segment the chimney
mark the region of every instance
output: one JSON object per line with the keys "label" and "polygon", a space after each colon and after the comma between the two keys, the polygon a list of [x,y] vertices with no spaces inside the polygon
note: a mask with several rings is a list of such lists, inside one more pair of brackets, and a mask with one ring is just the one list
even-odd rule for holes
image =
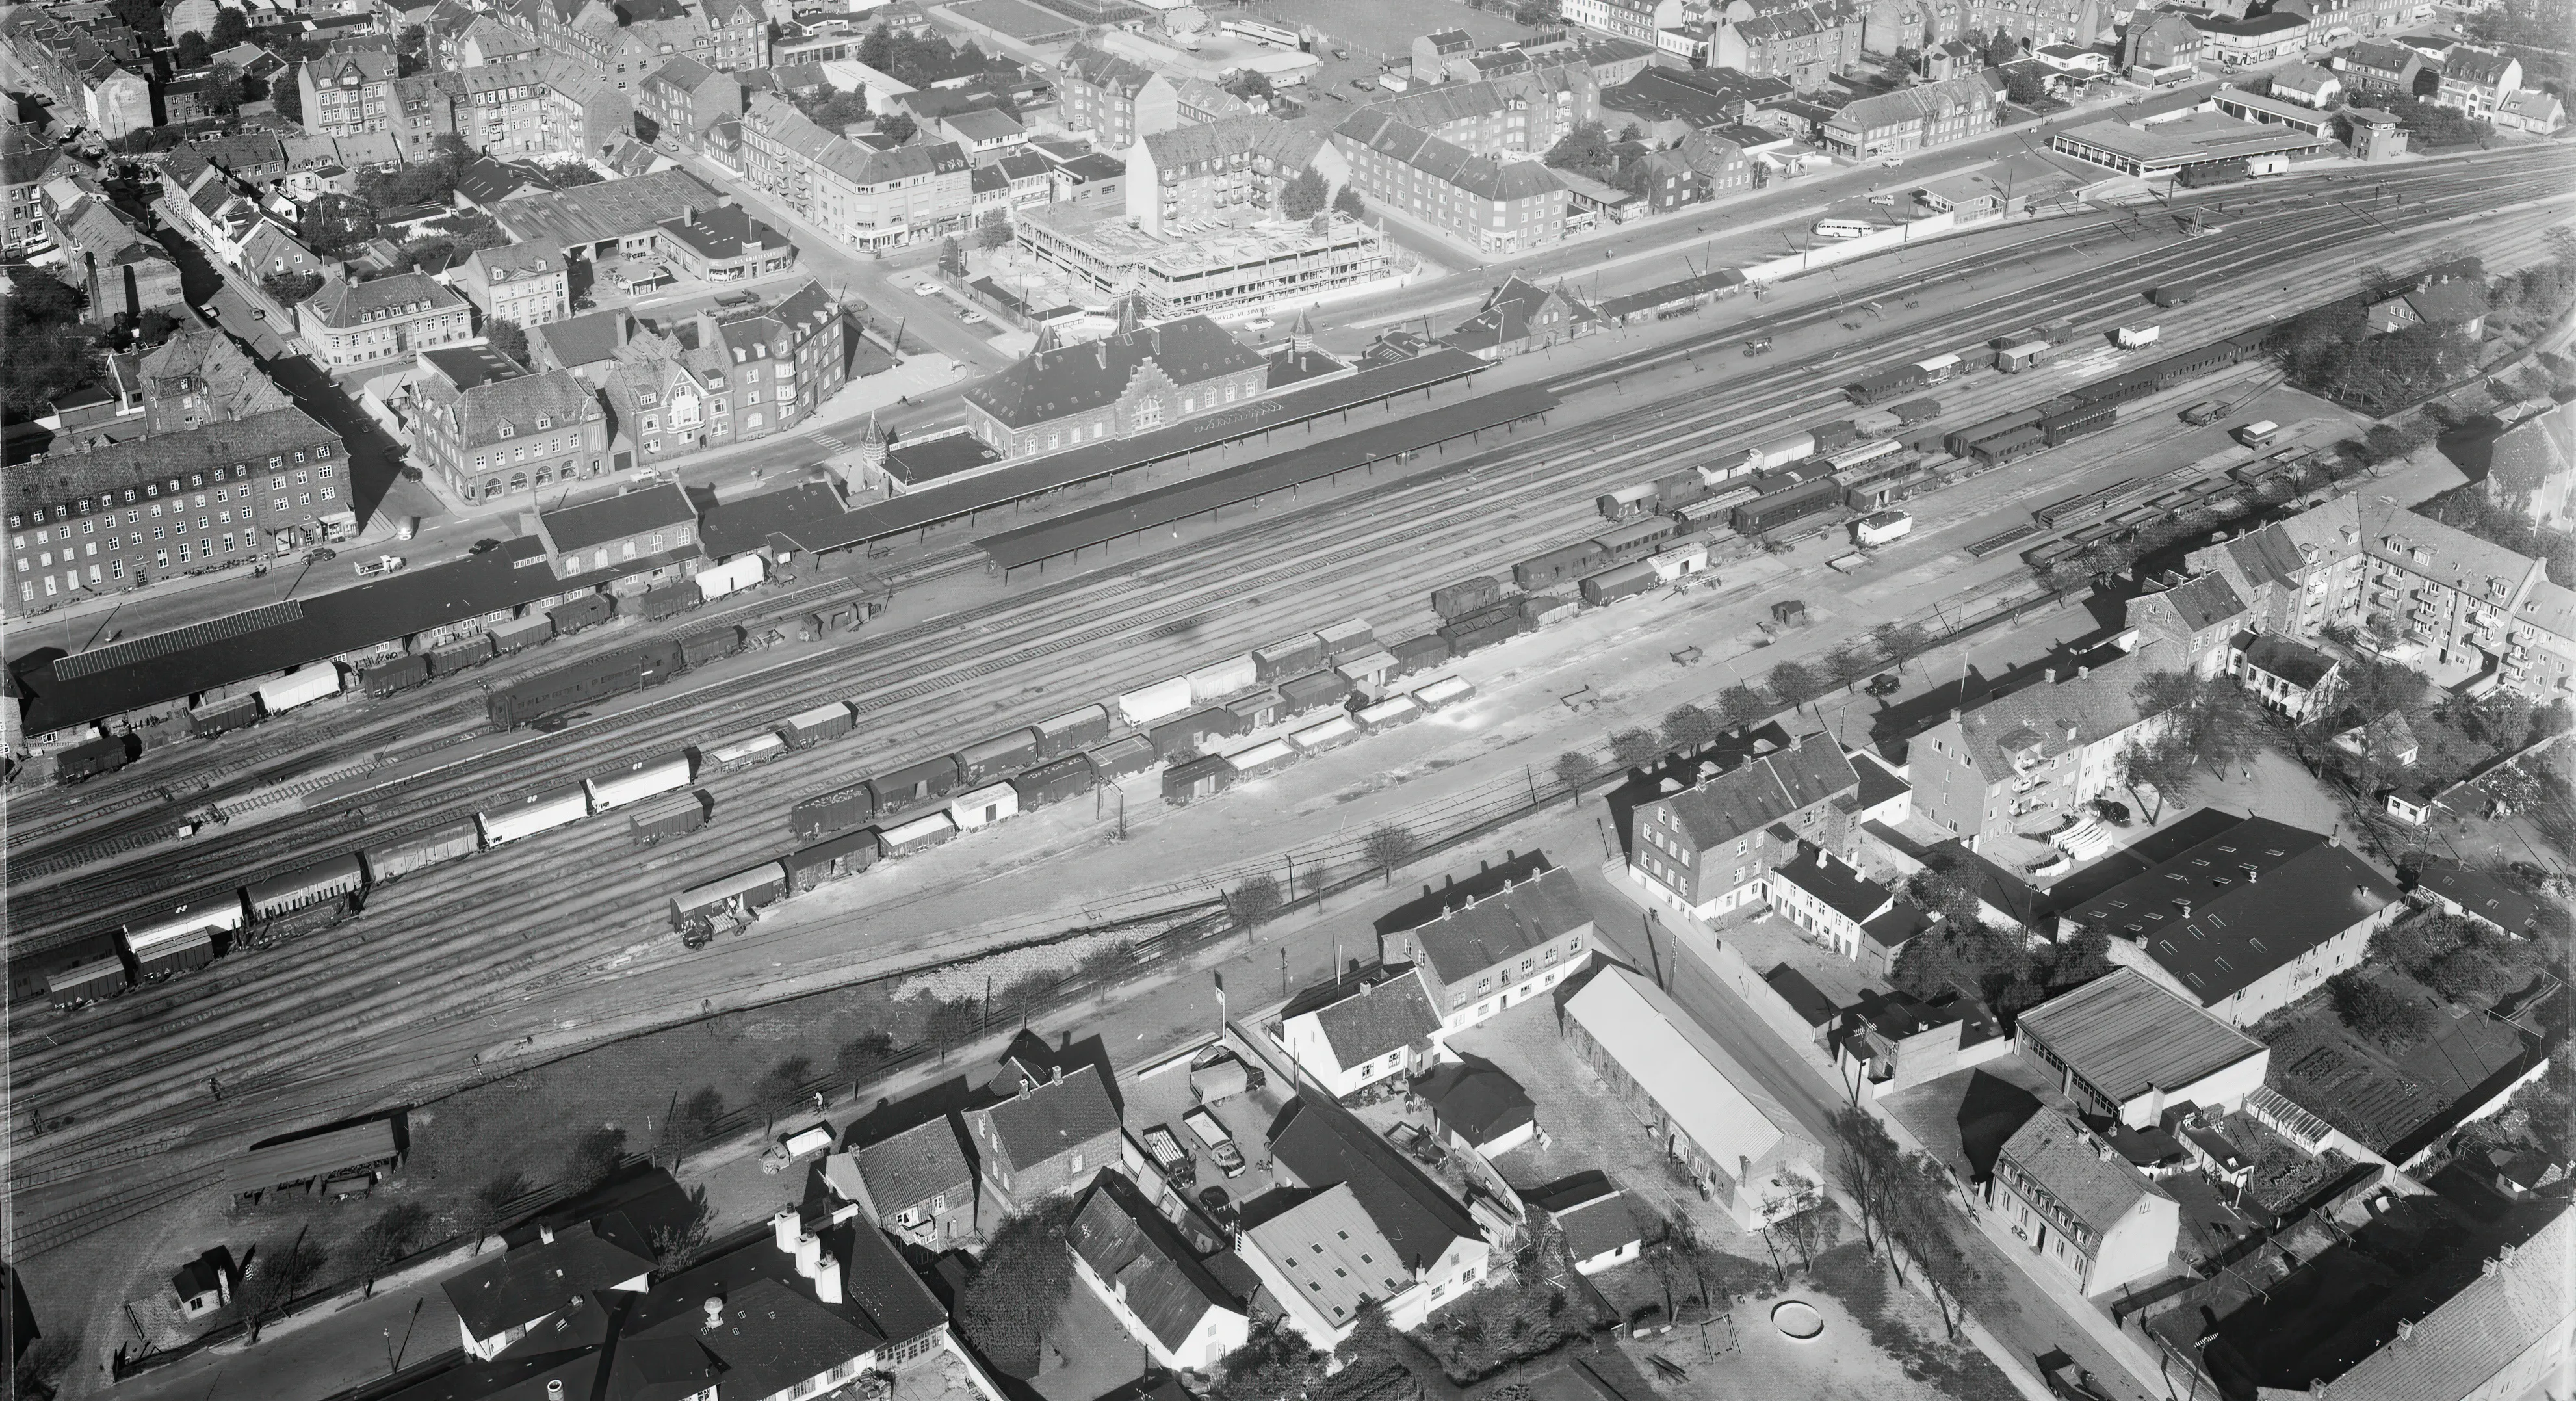
{"label": "chimney", "polygon": [[720,1296],[710,1296],[702,1301],[703,1320],[701,1328],[711,1330],[722,1327],[723,1301]]}
{"label": "chimney", "polygon": [[793,1254],[798,1275],[809,1280],[813,1278],[823,1256],[822,1244],[818,1236],[810,1234],[800,1234],[794,1245]]}
{"label": "chimney", "polygon": [[2173,902],[2182,917],[2186,919],[2190,918],[2193,906],[2193,902],[2187,897],[2178,897]]}
{"label": "chimney", "polygon": [[817,1271],[812,1279],[818,1300],[827,1305],[838,1305],[844,1301],[843,1285],[840,1265],[831,1254],[826,1253],[820,1257]]}
{"label": "chimney", "polygon": [[793,1254],[798,1239],[802,1234],[800,1217],[795,1210],[783,1208],[775,1213],[770,1219],[775,1247],[784,1252]]}
{"label": "chimney", "polygon": [[2051,666],[2045,669],[2045,678],[2048,684],[2055,685],[2059,677],[2059,671],[2057,667]]}
{"label": "chimney", "polygon": [[2077,669],[2077,678],[2081,680],[2089,677],[2089,665],[2080,665]]}
{"label": "chimney", "polygon": [[542,1243],[551,1245],[556,1239],[553,1227],[549,1224],[540,1221],[540,1238]]}
{"label": "chimney", "polygon": [[1106,342],[1105,338],[1094,341],[1097,360],[1100,368],[1106,370],[1109,364]]}
{"label": "chimney", "polygon": [[546,1395],[549,1401],[564,1401],[565,1393],[564,1385],[561,1379],[556,1378],[547,1380],[546,1389]]}

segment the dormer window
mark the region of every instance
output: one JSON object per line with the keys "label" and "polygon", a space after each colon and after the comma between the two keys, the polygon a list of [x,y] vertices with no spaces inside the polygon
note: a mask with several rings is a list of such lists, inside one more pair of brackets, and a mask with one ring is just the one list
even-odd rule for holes
{"label": "dormer window", "polygon": [[541,431],[545,431],[551,427],[551,420],[549,416],[541,415],[536,419],[536,427]]}
{"label": "dormer window", "polygon": [[498,437],[505,439],[515,436],[515,426],[506,420],[500,423],[498,427]]}

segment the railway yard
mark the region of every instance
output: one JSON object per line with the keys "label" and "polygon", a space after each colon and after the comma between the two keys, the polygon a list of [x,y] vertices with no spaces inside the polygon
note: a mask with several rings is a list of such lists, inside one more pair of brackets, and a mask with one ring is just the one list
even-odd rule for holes
{"label": "railway yard", "polygon": [[[785,857],[815,836],[790,829],[799,803],[1064,714],[1350,618],[1369,620],[1377,646],[1434,633],[1431,590],[1604,534],[1598,498],[1854,412],[1841,386],[1864,373],[2064,318],[2093,343],[2140,315],[2141,289],[2188,279],[2207,290],[2190,305],[2152,310],[2168,352],[2216,341],[2349,290],[2363,267],[2437,239],[2483,253],[2491,269],[2529,262],[2569,212],[2564,155],[2531,152],[2236,190],[2220,237],[2184,237],[2160,211],[2093,211],[1848,265],[1833,277],[1499,364],[1436,402],[1538,386],[1546,415],[1225,511],[1156,521],[1041,570],[996,568],[973,521],[850,553],[658,624],[596,629],[380,699],[356,698],[165,752],[76,788],[16,793],[10,801],[9,953],[19,963],[240,897],[239,892],[486,817],[486,839],[389,881],[379,870],[351,917],[63,1012],[11,997],[14,1260],[36,1277],[79,1258],[83,1239],[211,1192],[221,1157],[271,1133],[434,1098],[538,1058],[780,994],[950,960],[1115,908],[1149,909],[1207,895],[1252,872],[1347,851],[1365,826],[1598,744],[1610,711],[1492,706],[1371,736],[1333,771],[1422,775],[1274,804],[1239,795],[1175,824],[1153,774],[1127,777],[1111,803],[1067,801],[792,899],[750,929],[683,941],[671,897]],[[2027,583],[2025,555],[2177,501],[2251,457],[2178,428],[2174,411],[2198,398],[2296,400],[2262,364],[2138,397],[2106,433],[1946,478],[1904,502],[1917,524],[1850,584],[1829,570],[1830,541],[1776,554],[1716,531],[1705,593],[1629,605],[1719,662],[1753,651],[1755,617],[1804,589],[1821,622],[1744,665],[1825,650],[1875,621],[1928,621]],[[641,846],[617,804],[515,840],[489,841],[490,816],[536,794],[678,760],[712,805],[705,825]],[[654,687],[575,708],[555,729],[493,727],[494,697],[514,684],[665,637],[705,655]],[[1611,614],[1555,641],[1523,640],[1403,679],[1400,690],[1454,674],[1493,694],[1531,695],[1636,633]],[[2027,408],[2134,361],[2080,348],[2052,366],[1938,385],[1941,430]],[[731,770],[706,751],[843,702],[847,732]],[[854,631],[799,641],[797,619],[854,603],[873,615]],[[2034,508],[2098,495],[2103,507],[2033,518]],[[1639,709],[1665,700],[1677,679],[1633,686]],[[1158,885],[1102,880],[1161,862]],[[1411,401],[1353,420],[1361,428],[1416,412]],[[1757,334],[1776,347],[1767,359],[1738,353]]]}

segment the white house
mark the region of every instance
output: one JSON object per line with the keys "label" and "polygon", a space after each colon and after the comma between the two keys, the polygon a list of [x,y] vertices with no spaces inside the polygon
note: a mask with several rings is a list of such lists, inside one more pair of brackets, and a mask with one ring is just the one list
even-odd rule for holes
{"label": "white house", "polygon": [[2101,1139],[2054,1110],[2043,1108],[2006,1140],[1986,1185],[1986,1199],[2008,1228],[2042,1263],[2091,1298],[2160,1271],[2171,1257],[2180,1232],[2177,1201]]}
{"label": "white house", "polygon": [[1639,1210],[1623,1191],[1615,1188],[1569,1206],[1549,1210],[1550,1220],[1560,1229],[1577,1272],[1588,1277],[1640,1256],[1644,1239]]}
{"label": "white house", "polygon": [[1378,965],[1300,992],[1283,1009],[1272,1038],[1304,1078],[1336,1100],[1380,1079],[1427,1071],[1442,1055],[1447,1032],[1418,971],[1410,965]]}
{"label": "white house", "polygon": [[1221,1283],[1179,1233],[1122,1173],[1103,1170],[1075,1217],[1068,1234],[1076,1274],[1160,1367],[1206,1371],[1249,1338],[1248,1306]]}

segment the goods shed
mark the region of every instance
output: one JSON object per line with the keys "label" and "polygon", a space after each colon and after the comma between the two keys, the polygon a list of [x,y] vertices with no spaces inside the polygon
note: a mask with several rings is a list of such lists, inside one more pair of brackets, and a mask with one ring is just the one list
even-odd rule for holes
{"label": "goods shed", "polygon": [[256,1143],[226,1166],[226,1189],[237,1198],[264,1200],[272,1191],[289,1193],[362,1192],[371,1186],[378,1172],[399,1162],[401,1153],[395,1121],[388,1117]]}

